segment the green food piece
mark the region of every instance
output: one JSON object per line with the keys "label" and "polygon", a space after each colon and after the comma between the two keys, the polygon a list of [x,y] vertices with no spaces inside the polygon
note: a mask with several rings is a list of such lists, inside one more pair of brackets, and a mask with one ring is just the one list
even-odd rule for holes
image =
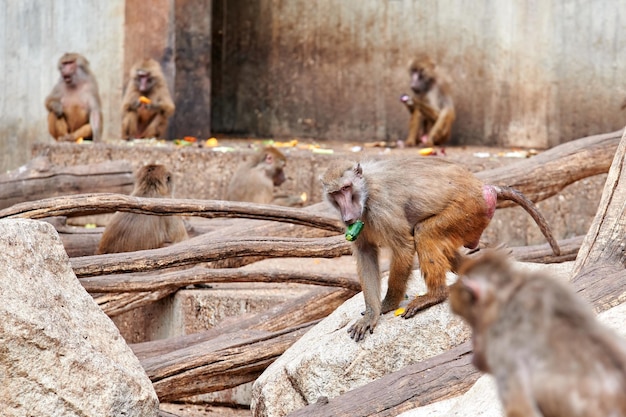
{"label": "green food piece", "polygon": [[351,241],[355,241],[362,230],[364,225],[363,221],[357,220],[357,221],[349,226],[348,227],[346,231],[345,236],[346,240]]}

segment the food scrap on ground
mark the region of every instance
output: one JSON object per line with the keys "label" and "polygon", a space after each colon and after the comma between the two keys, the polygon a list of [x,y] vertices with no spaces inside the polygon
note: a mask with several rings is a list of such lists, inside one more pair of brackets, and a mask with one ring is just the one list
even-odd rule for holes
{"label": "food scrap on ground", "polygon": [[206,147],[214,147],[218,146],[219,142],[217,141],[219,140],[214,137],[208,138],[204,145]]}
{"label": "food scrap on ground", "polygon": [[524,150],[516,149],[518,150],[504,151],[499,152],[495,153],[483,152],[476,152],[472,155],[475,157],[482,158],[528,158],[536,155],[539,153],[536,149],[532,149]]}
{"label": "food scrap on ground", "polygon": [[423,148],[418,151],[419,154],[423,156],[437,155],[437,151],[434,148],[430,147],[426,147],[428,148]]}
{"label": "food scrap on ground", "polygon": [[312,151],[313,153],[322,154],[333,154],[334,152],[334,150],[333,149],[319,148],[313,148]]}

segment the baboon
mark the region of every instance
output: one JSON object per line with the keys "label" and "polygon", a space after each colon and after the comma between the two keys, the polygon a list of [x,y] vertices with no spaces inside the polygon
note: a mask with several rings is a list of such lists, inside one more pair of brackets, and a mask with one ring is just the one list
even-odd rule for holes
{"label": "baboon", "polygon": [[288,206],[300,205],[303,202],[299,196],[275,196],[274,191],[274,187],[280,186],[286,179],[284,171],[286,164],[286,158],[284,154],[274,147],[269,146],[260,150],[256,153],[248,160],[240,164],[236,170],[230,182],[227,190],[226,199],[232,201],[243,201],[264,204],[274,204]]}
{"label": "baboon", "polygon": [[[158,248],[188,239],[188,234],[184,222],[179,216],[166,216],[150,215],[122,212],[116,212],[105,229],[96,254],[127,252]],[[162,165],[146,165],[139,169],[135,187],[132,195],[138,197],[171,198],[173,193],[172,174]]]}
{"label": "baboon", "polygon": [[455,119],[455,113],[453,101],[450,92],[450,83],[442,72],[437,70],[436,66],[430,58],[423,56],[412,60],[409,66],[410,82],[410,87],[413,93],[411,98],[408,94],[403,94],[400,99],[406,106],[410,113],[409,132],[405,144],[410,147],[419,144],[426,146],[441,145],[450,140],[452,124]]}
{"label": "baboon", "polygon": [[102,136],[103,125],[101,103],[96,79],[91,71],[88,60],[83,56],[77,53],[66,53],[58,60],[58,67],[61,77],[45,100],[45,106],[48,111],[48,129],[53,138],[58,141],[76,141],[80,138],[87,140],[99,141]]}
{"label": "baboon", "polygon": [[[478,247],[480,236],[494,214],[498,198],[512,200],[529,212],[547,238],[555,253],[559,253],[558,245],[544,219],[531,201],[512,188],[484,184],[464,167],[436,157],[428,158],[400,158],[359,163],[340,160],[333,161],[321,178],[325,199],[339,211],[343,222],[348,226],[360,220],[364,223],[362,232],[352,243],[366,306],[365,315],[348,330],[352,338],[358,341],[364,338],[367,331],[372,333],[381,315],[397,308],[404,296],[413,265],[414,256],[417,251],[420,268],[428,288],[427,294],[415,298],[408,305],[402,317],[409,318],[421,310],[444,301],[448,293],[445,278],[446,271],[454,271],[455,261],[462,246],[472,249]],[[389,247],[392,252],[391,266],[386,296],[380,304],[380,273],[378,257],[380,247]]]}
{"label": "baboon", "polygon": [[159,63],[153,59],[145,59],[133,65],[130,71],[130,77],[123,100],[122,109],[122,135],[123,139],[140,138],[165,138],[168,122],[168,118],[174,114],[175,108]]}
{"label": "baboon", "polygon": [[507,417],[589,417],[626,417],[626,343],[599,322],[587,304],[566,285],[541,272],[528,272],[514,266],[504,248],[482,250],[471,257],[463,257],[458,267],[459,279],[450,287],[450,305],[453,312],[463,318],[471,327],[474,353],[473,362],[477,369],[494,375]]}

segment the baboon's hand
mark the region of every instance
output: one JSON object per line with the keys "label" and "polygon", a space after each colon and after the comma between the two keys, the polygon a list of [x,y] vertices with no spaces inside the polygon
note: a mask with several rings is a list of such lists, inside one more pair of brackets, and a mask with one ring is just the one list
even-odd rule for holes
{"label": "baboon's hand", "polygon": [[364,339],[367,332],[369,329],[369,333],[372,334],[378,320],[378,315],[375,316],[371,314],[365,313],[365,315],[355,323],[348,329],[348,334],[349,332],[351,338],[357,342],[358,342]]}

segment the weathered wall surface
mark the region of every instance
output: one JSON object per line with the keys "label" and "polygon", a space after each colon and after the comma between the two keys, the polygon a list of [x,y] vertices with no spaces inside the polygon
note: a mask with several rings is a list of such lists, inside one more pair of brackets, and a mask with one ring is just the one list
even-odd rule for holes
{"label": "weathered wall surface", "polygon": [[59,57],[66,52],[77,52],[86,56],[97,79],[103,106],[104,122],[104,138],[110,137],[113,132],[118,135],[120,122],[119,109],[123,87],[121,79],[123,72],[123,50],[124,0],[47,1],[27,0],[0,0],[0,61],[3,67],[0,76],[0,169],[7,170],[16,167],[30,159],[31,145],[37,142],[53,142],[47,130],[44,100],[60,76],[56,68]]}
{"label": "weathered wall surface", "polygon": [[398,100],[401,93],[408,92],[406,66],[413,53],[426,50],[446,69],[454,81],[454,94],[458,115],[453,134],[453,143],[548,147],[576,138],[620,128],[626,121],[626,112],[620,112],[620,103],[626,94],[623,76],[626,71],[626,1],[573,2],[569,0],[530,1],[404,0],[316,1],[220,0],[214,2],[213,95],[212,130],[266,136],[293,136],[353,140],[403,139],[407,132],[408,114]]}
{"label": "weathered wall surface", "polygon": [[174,14],[175,28],[176,77],[174,91],[174,98],[176,105],[176,112],[170,122],[170,137],[182,137],[188,135],[207,139],[210,135],[211,93],[211,18],[212,0],[175,0]]}
{"label": "weathered wall surface", "polygon": [[313,137],[321,139],[363,141],[404,138],[409,115],[397,99],[407,88],[406,64],[413,54],[426,48],[453,78],[458,117],[453,130],[453,144],[546,147],[591,134],[616,130],[626,124],[626,111],[619,111],[620,103],[626,95],[626,54],[626,0],[587,2],[564,0],[495,2],[488,0],[322,0],[314,2],[299,0],[153,0],[70,1],[0,0],[0,62],[4,63],[0,76],[0,170],[12,169],[28,161],[33,143],[52,141],[47,132],[43,102],[58,77],[55,64],[61,53],[74,50],[87,56],[98,79],[103,105],[106,141],[119,137],[121,99],[128,70],[136,57],[151,56],[162,63],[178,109],[170,123],[169,138],[194,135],[205,139],[212,131],[264,137]]}
{"label": "weathered wall surface", "polygon": [[[151,0],[148,9],[144,0],[125,0],[125,4],[123,56],[124,56],[123,77],[123,84],[125,89],[130,78],[130,69],[137,62],[146,58],[152,58],[160,62],[170,91],[174,90],[175,66],[174,59],[175,37],[174,0]],[[119,132],[115,135],[119,137]]]}
{"label": "weathered wall surface", "polygon": [[79,52],[87,57],[98,82],[103,108],[104,140],[109,142],[121,138],[121,99],[129,78],[129,69],[137,61],[149,56],[160,62],[179,111],[170,122],[169,137],[181,137],[185,135],[209,136],[210,130],[210,66],[211,0],[157,0],[146,2],[142,0],[82,1],[61,0],[52,2],[0,0],[0,60],[4,65],[0,80],[0,171],[13,169],[29,160],[33,143],[53,143],[47,130],[44,100],[60,76],[56,68],[58,58],[66,51]]}

